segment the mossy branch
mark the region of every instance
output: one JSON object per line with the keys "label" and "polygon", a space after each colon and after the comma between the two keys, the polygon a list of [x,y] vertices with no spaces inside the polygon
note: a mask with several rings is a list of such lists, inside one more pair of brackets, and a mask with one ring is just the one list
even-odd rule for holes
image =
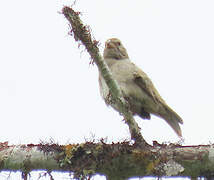
{"label": "mossy branch", "polygon": [[135,140],[135,142],[139,145],[143,146],[147,145],[146,141],[145,141],[140,132],[140,129],[135,121],[127,103],[123,97],[120,89],[115,80],[113,79],[108,67],[100,54],[98,46],[98,41],[92,38],[89,26],[84,25],[80,19],[79,15],[80,13],[79,12],[75,12],[71,7],[64,7],[62,11],[62,12],[71,25],[71,33],[76,41],[80,41],[83,44],[90,55],[92,59],[96,64],[98,68],[106,82],[109,88],[110,92],[111,95],[114,102],[117,103],[121,113],[124,117],[126,123],[128,124],[131,136],[131,139]]}
{"label": "mossy branch", "polygon": [[11,170],[15,171],[20,170],[26,175],[33,170],[47,170],[50,175],[52,171],[69,171],[74,173],[74,178],[79,178],[89,177],[96,174],[105,175],[109,179],[127,179],[131,177],[138,177],[153,176],[157,177],[166,176],[213,177],[214,175],[214,150],[213,145],[188,146],[157,144],[151,148],[143,149],[137,148],[128,142],[124,142],[113,144],[107,144],[101,140],[99,143],[88,142],[81,144],[57,145],[59,144],[40,144],[34,145],[34,144],[10,146],[6,143],[0,143],[0,170]]}

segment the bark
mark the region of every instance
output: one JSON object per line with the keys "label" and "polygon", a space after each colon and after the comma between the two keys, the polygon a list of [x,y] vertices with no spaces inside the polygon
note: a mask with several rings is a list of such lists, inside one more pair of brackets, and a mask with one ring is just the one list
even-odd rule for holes
{"label": "bark", "polygon": [[113,144],[107,144],[102,141],[97,143],[89,142],[82,144],[71,144],[64,146],[56,144],[39,144],[35,145],[31,144],[25,145],[9,146],[5,143],[0,143],[0,170],[6,170],[15,171],[20,170],[26,174],[33,170],[46,170],[50,173],[52,171],[66,171],[73,172],[75,178],[85,178],[97,174],[105,175],[109,179],[127,179],[131,177],[159,176],[178,176],[201,177],[206,177],[209,179],[213,177],[214,173],[214,149],[213,145],[183,146],[172,144],[168,145],[162,144],[156,144],[148,148],[140,148],[130,144],[129,142],[124,142]]}
{"label": "bark", "polygon": [[75,12],[71,7],[64,7],[62,11],[62,12],[66,18],[69,22],[71,27],[71,35],[73,35],[75,40],[80,42],[83,44],[90,55],[92,60],[93,60],[98,67],[98,68],[106,82],[108,86],[110,91],[110,95],[112,96],[113,102],[117,103],[121,113],[124,117],[126,123],[128,124],[131,136],[131,137],[139,146],[143,146],[147,145],[146,141],[145,141],[140,132],[140,129],[135,121],[131,112],[129,109],[129,105],[128,104],[123,97],[120,89],[115,80],[113,79],[108,67],[100,54],[98,46],[99,42],[92,38],[89,26],[84,25],[80,19],[79,15],[80,13],[79,12]]}

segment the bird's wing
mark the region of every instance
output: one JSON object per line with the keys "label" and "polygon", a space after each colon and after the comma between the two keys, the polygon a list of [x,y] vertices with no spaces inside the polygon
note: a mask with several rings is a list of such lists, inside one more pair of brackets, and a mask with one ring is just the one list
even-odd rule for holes
{"label": "bird's wing", "polygon": [[155,103],[161,103],[165,104],[165,101],[163,100],[158,92],[154,86],[152,82],[147,75],[143,71],[138,68],[137,69],[133,74],[133,79],[136,84],[150,97],[152,98]]}
{"label": "bird's wing", "polygon": [[181,135],[181,132],[179,127],[178,122],[182,124],[183,122],[182,118],[167,105],[158,92],[154,86],[152,82],[147,75],[143,71],[138,68],[137,69],[133,74],[133,79],[136,84],[150,97],[151,97],[153,101],[157,104],[161,104],[163,106],[167,113],[167,114],[166,118],[165,115],[161,114],[158,114],[165,119],[176,132],[179,135]]}

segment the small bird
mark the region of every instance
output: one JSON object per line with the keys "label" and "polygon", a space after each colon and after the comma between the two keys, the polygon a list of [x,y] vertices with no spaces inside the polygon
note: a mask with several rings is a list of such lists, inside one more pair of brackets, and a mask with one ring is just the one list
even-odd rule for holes
{"label": "small bird", "polygon": [[[113,77],[117,82],[122,92],[123,97],[128,103],[131,111],[133,115],[137,115],[144,119],[149,119],[151,118],[150,114],[152,114],[162,118],[169,124],[179,137],[182,137],[182,133],[179,124],[183,124],[182,118],[167,105],[158,92],[149,78],[146,73],[145,73],[133,63],[130,60],[126,50],[119,39],[115,38],[112,38],[106,41],[105,46],[103,57],[111,72]],[[116,104],[112,103],[109,99],[109,90],[107,85],[100,72],[99,75],[99,80],[100,92],[107,105],[111,105],[115,110],[119,111]]]}

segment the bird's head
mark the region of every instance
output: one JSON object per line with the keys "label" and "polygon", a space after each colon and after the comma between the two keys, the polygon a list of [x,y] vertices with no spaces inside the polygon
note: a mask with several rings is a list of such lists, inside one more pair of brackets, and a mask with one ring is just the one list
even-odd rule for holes
{"label": "bird's head", "polygon": [[104,58],[110,58],[119,60],[121,59],[125,59],[129,58],[126,50],[119,39],[115,38],[110,38],[112,39],[108,39],[105,43],[104,56],[103,54]]}

